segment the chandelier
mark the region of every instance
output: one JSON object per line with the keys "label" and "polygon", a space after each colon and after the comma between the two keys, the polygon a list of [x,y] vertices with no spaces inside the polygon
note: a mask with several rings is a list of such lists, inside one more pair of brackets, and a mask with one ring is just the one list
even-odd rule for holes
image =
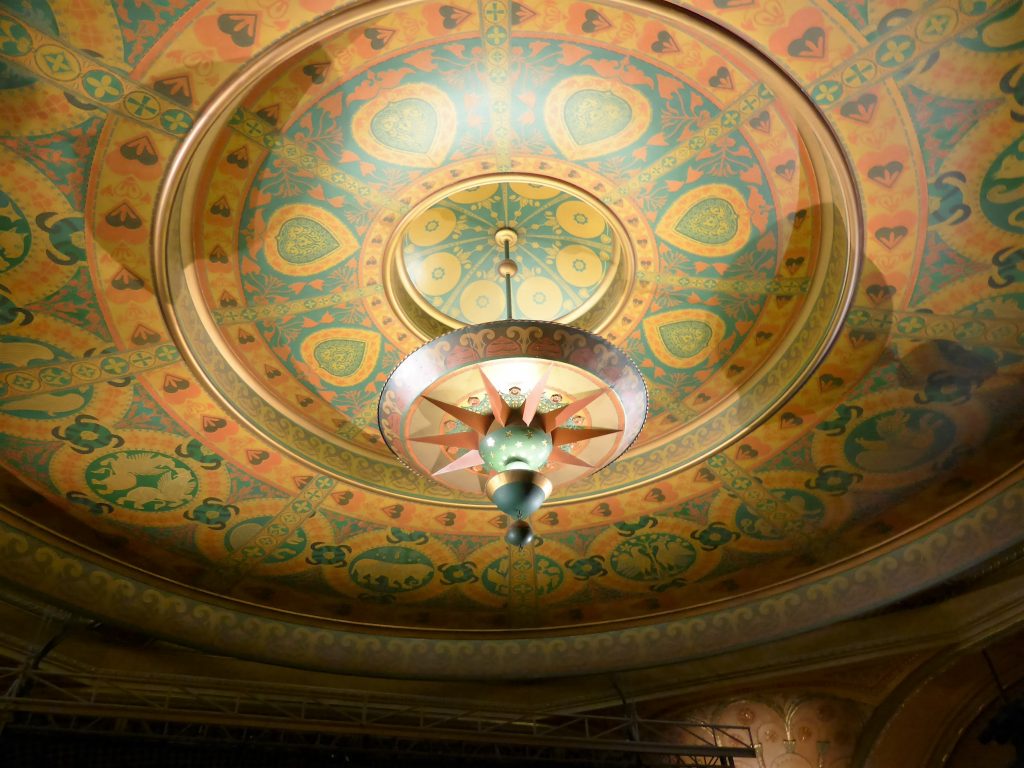
{"label": "chandelier", "polygon": [[487,496],[510,520],[505,537],[512,546],[524,547],[535,538],[529,519],[553,492],[609,465],[631,445],[642,427],[647,411],[647,390],[639,370],[624,352],[596,334],[548,320],[513,319],[512,281],[520,269],[512,255],[522,233],[509,226],[499,226],[492,237],[502,257],[496,268],[504,282],[505,320],[470,324],[435,338],[406,357],[391,374],[382,391],[378,407],[379,426],[386,444],[406,466],[456,491]]}

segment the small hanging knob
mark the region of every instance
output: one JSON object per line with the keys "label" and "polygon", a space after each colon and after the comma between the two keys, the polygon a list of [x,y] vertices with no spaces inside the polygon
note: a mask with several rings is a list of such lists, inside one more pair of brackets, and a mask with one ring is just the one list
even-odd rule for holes
{"label": "small hanging knob", "polygon": [[515,261],[511,259],[503,259],[498,266],[498,272],[501,277],[506,277],[510,278],[516,276],[518,269],[518,267]]}

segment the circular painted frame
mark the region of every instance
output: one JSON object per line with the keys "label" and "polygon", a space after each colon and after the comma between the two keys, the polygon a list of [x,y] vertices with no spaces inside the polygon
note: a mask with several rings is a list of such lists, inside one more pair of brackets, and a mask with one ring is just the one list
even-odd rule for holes
{"label": "circular painted frame", "polygon": [[[355,486],[414,501],[471,507],[480,505],[477,500],[398,469],[393,462],[334,436],[273,395],[267,386],[235,359],[234,353],[218,334],[208,308],[194,299],[199,293],[188,247],[192,230],[182,197],[196,190],[197,180],[189,170],[201,166],[210,149],[204,139],[227,122],[249,85],[317,42],[374,16],[378,9],[403,7],[401,2],[341,11],[285,38],[240,71],[216,94],[172,158],[155,210],[153,232],[154,271],[164,317],[184,357],[227,410],[292,457]],[[821,206],[823,263],[812,275],[806,299],[787,327],[785,338],[739,387],[686,421],[682,428],[655,442],[644,442],[618,463],[627,482],[609,485],[594,474],[577,484],[568,500],[590,499],[620,492],[685,470],[748,435],[805,384],[837,338],[850,305],[862,259],[861,212],[844,152],[810,98],[769,59],[719,28],[704,24],[701,30],[739,48],[764,66],[762,92],[786,104],[790,118],[797,121],[818,184],[828,184]],[[672,20],[668,10],[643,6],[654,17]]]}

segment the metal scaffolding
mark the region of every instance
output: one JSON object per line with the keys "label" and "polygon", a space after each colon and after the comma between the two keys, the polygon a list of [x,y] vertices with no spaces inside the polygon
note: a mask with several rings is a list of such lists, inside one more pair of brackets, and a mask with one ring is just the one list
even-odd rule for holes
{"label": "metal scaffolding", "polygon": [[741,726],[643,719],[629,713],[624,716],[551,711],[532,712],[510,709],[449,707],[435,699],[307,686],[248,682],[211,678],[38,670],[28,663],[0,668],[0,727],[15,732],[74,732],[205,743],[240,744],[338,751],[355,754],[398,754],[423,758],[448,757],[542,763],[616,765],[734,766],[736,758],[757,756],[749,729]]}

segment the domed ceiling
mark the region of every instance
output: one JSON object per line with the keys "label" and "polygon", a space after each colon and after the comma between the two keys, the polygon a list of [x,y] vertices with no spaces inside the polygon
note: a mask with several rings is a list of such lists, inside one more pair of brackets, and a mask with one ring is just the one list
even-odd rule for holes
{"label": "domed ceiling", "polygon": [[[495,677],[598,671],[662,663],[789,634],[878,607],[989,557],[1023,537],[1024,487],[1017,481],[1024,410],[1024,110],[1021,3],[942,0],[936,3],[704,0],[675,8],[637,2],[326,3],[89,3],[4,2],[0,18],[0,458],[8,472],[0,576],[54,599],[186,644],[295,665],[396,675]],[[506,519],[469,485],[435,483],[400,464],[382,440],[376,405],[389,374],[408,353],[452,329],[505,316],[496,229],[516,230],[513,310],[522,332],[458,334],[445,362],[470,363],[503,348],[599,370],[601,355],[529,324],[554,319],[600,334],[636,361],[650,393],[648,420],[635,445],[609,468],[561,488],[533,518],[538,542],[519,551],[502,540]]]}

